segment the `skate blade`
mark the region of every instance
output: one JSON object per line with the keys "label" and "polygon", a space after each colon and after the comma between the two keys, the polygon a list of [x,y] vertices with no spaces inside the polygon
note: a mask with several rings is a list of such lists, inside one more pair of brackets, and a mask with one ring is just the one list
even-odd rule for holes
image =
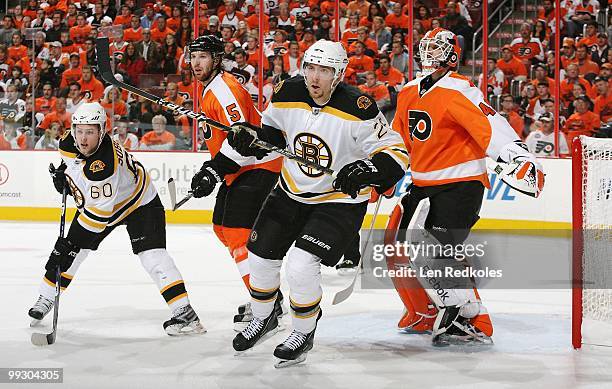
{"label": "skate blade", "polygon": [[202,334],[207,332],[206,327],[205,329],[198,321],[197,324],[191,324],[187,326],[183,327],[175,326],[177,325],[170,326],[165,329],[167,334],[170,336],[182,336]]}
{"label": "skate blade", "polygon": [[441,336],[431,342],[434,347],[451,347],[469,350],[484,349],[489,348],[494,345],[493,340],[489,337],[477,337],[477,338],[470,336],[457,336],[454,335],[450,336]]}
{"label": "skate blade", "polygon": [[273,336],[277,333],[285,329],[284,328],[279,322],[279,325],[274,329],[270,331],[263,336],[250,348],[246,350],[239,351],[235,351],[234,356],[238,357],[246,355],[248,355],[250,351],[254,350],[259,344],[264,342]]}
{"label": "skate blade", "polygon": [[301,363],[305,361],[307,356],[307,352],[306,352],[302,354],[297,358],[293,360],[280,359],[280,358],[277,359],[277,363],[273,366],[276,368],[284,368],[295,365]]}
{"label": "skate blade", "polygon": [[424,335],[429,335],[433,332],[430,330],[416,330],[410,327],[407,327],[403,328],[398,328],[398,332],[402,334],[415,335],[421,334]]}

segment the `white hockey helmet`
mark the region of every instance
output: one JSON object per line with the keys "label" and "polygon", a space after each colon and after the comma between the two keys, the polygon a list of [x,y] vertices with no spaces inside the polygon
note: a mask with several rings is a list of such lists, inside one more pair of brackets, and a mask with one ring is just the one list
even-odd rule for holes
{"label": "white hockey helmet", "polygon": [[72,120],[71,133],[76,142],[76,126],[82,124],[97,124],[100,130],[98,144],[94,152],[98,149],[105,134],[106,124],[107,118],[105,109],[97,102],[91,103],[84,103],[76,110],[72,116]]}
{"label": "white hockey helmet", "polygon": [[441,68],[445,68],[450,67],[454,68],[458,66],[461,54],[461,50],[456,35],[451,31],[441,28],[437,28],[428,31],[419,43],[419,53],[423,75],[428,75]]}
{"label": "white hockey helmet", "polygon": [[332,85],[332,92],[339,82],[343,80],[348,63],[348,59],[346,51],[341,43],[321,39],[314,43],[311,47],[307,49],[302,60],[301,73],[305,78],[305,68],[308,63],[313,64],[330,67],[334,69],[334,77]]}

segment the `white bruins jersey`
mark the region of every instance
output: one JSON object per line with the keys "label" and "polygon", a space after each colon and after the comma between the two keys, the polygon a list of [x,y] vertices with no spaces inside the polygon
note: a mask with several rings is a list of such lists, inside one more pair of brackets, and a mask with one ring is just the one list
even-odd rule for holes
{"label": "white bruins jersey", "polygon": [[60,141],[60,153],[67,167],[65,172],[69,186],[77,208],[80,214],[77,219],[79,225],[90,232],[101,233],[107,228],[118,224],[140,206],[147,204],[157,196],[157,192],[148,175],[143,165],[137,161],[116,141],[112,141],[108,133],[103,137],[100,147],[95,153],[86,158],[79,152],[70,131],[67,131],[65,136]]}
{"label": "white bruins jersey", "polygon": [[[382,152],[391,156],[403,170],[407,170],[409,158],[401,136],[390,127],[372,98],[364,94],[356,88],[340,83],[334,92],[329,103],[322,107],[317,106],[309,95],[302,76],[297,76],[279,83],[276,87],[271,102],[262,115],[262,125],[267,125],[283,132],[289,151],[338,172],[345,165],[360,159],[371,158],[374,154]],[[333,177],[315,169],[300,164],[293,160],[284,159],[279,185],[294,200],[305,203],[337,202],[348,203],[359,203],[367,200],[371,191],[369,187],[362,190],[356,200],[332,187]]]}

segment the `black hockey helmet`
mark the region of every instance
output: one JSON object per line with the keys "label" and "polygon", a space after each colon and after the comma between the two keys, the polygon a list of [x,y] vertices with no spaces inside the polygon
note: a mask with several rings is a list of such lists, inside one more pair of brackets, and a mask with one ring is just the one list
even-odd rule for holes
{"label": "black hockey helmet", "polygon": [[218,54],[222,54],[224,51],[224,45],[222,40],[218,37],[214,35],[205,35],[197,38],[191,42],[187,46],[187,50],[189,53],[194,52],[209,52],[214,55]]}

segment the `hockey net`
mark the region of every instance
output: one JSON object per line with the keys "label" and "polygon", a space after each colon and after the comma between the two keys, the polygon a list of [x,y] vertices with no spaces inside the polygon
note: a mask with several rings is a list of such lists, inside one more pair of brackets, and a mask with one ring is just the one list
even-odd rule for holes
{"label": "hockey net", "polygon": [[573,149],[573,276],[572,341],[574,348],[579,348],[584,344],[612,346],[612,139],[602,139],[580,136],[573,141]]}

